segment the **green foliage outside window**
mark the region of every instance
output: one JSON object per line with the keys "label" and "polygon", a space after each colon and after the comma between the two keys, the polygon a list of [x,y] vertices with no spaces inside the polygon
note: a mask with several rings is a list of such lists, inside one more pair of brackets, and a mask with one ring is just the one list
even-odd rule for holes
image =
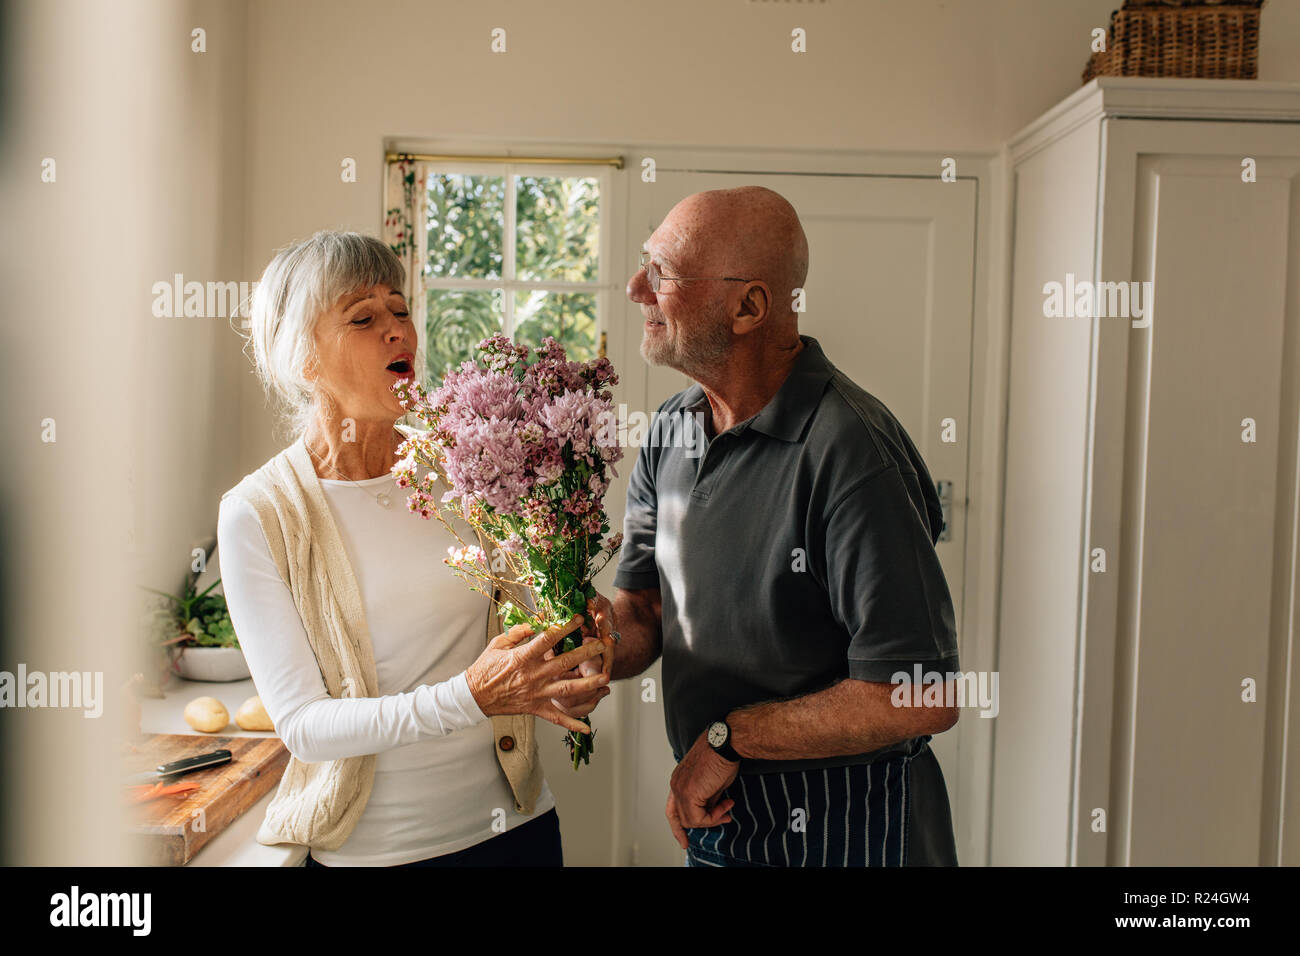
{"label": "green foliage outside window", "polygon": [[[424,280],[428,288],[427,377],[436,384],[446,369],[470,357],[476,343],[503,327],[505,290],[437,288],[440,279],[501,279],[504,271],[506,181],[502,176],[429,174],[427,203],[428,257]],[[526,286],[530,282],[598,282],[599,253],[599,186],[595,178],[516,175],[515,279]],[[592,292],[531,289],[514,286],[514,339],[534,346],[549,334],[566,347],[572,360],[587,360],[597,355],[596,294]]]}

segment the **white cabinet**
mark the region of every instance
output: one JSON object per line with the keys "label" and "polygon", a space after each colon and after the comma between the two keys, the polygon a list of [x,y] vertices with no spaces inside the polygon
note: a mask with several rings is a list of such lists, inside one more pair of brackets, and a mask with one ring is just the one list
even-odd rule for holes
{"label": "white cabinet", "polygon": [[[1002,707],[995,726],[991,863],[1172,865],[1300,863],[1300,661],[1297,654],[1297,396],[1300,391],[1300,85],[1231,81],[1104,79],[1086,86],[1015,137],[1008,145],[1012,213],[1009,370],[998,658]],[[1150,283],[1150,312],[1136,323],[1122,316],[1052,316],[1044,289],[1051,282],[1102,292],[1100,306],[1121,308],[1120,283]]]}

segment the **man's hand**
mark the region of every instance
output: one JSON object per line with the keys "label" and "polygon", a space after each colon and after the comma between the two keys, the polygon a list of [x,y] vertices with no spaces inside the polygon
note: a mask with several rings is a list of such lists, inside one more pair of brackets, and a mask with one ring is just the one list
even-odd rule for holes
{"label": "man's hand", "polygon": [[598,592],[587,602],[587,612],[581,632],[584,637],[597,638],[606,643],[606,649],[602,654],[602,668],[604,673],[612,675],[615,652],[615,640],[613,636],[616,629],[614,622],[614,609],[608,598]]}
{"label": "man's hand", "polygon": [[[574,697],[552,698],[551,703],[563,713],[576,718],[584,718],[593,711],[599,702],[612,691],[609,686],[602,686],[588,697]],[[600,656],[584,661],[566,675],[573,678],[595,676],[603,673],[608,674],[610,670],[602,668]],[[598,642],[597,638],[585,637],[582,642],[584,646]],[[554,656],[553,651],[548,651],[546,656],[547,660]]]}
{"label": "man's hand", "polygon": [[718,796],[737,778],[740,764],[726,759],[719,755],[708,745],[705,733],[701,733],[690,750],[672,773],[666,815],[676,840],[684,850],[689,846],[685,829],[713,827],[731,822],[730,810],[736,802],[730,799],[718,800]]}
{"label": "man's hand", "polygon": [[[603,673],[611,676],[614,661],[613,616],[611,603],[602,595],[598,595],[587,603],[589,616],[585,618],[582,628],[583,646],[599,640],[605,644],[599,664],[593,659],[584,661],[571,673],[575,677],[588,677]],[[576,718],[586,717],[604,697],[611,693],[611,689],[606,685],[587,698],[553,698],[552,702],[561,712]]]}

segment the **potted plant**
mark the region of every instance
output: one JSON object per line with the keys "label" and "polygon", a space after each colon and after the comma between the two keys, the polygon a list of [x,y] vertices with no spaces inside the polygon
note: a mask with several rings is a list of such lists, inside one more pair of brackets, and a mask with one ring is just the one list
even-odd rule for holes
{"label": "potted plant", "polygon": [[190,578],[181,596],[145,588],[168,599],[173,604],[155,644],[168,656],[169,669],[185,680],[225,682],[247,679],[250,673],[231,622],[224,596],[213,591],[220,583],[219,577],[199,593],[195,578]]}

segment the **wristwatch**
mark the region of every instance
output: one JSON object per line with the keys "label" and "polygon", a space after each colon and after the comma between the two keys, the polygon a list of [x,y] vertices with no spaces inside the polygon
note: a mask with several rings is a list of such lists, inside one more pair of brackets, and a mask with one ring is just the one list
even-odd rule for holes
{"label": "wristwatch", "polygon": [[706,735],[706,739],[709,745],[714,751],[725,759],[732,762],[740,762],[742,758],[731,745],[731,729],[724,719],[713,722],[709,725]]}

